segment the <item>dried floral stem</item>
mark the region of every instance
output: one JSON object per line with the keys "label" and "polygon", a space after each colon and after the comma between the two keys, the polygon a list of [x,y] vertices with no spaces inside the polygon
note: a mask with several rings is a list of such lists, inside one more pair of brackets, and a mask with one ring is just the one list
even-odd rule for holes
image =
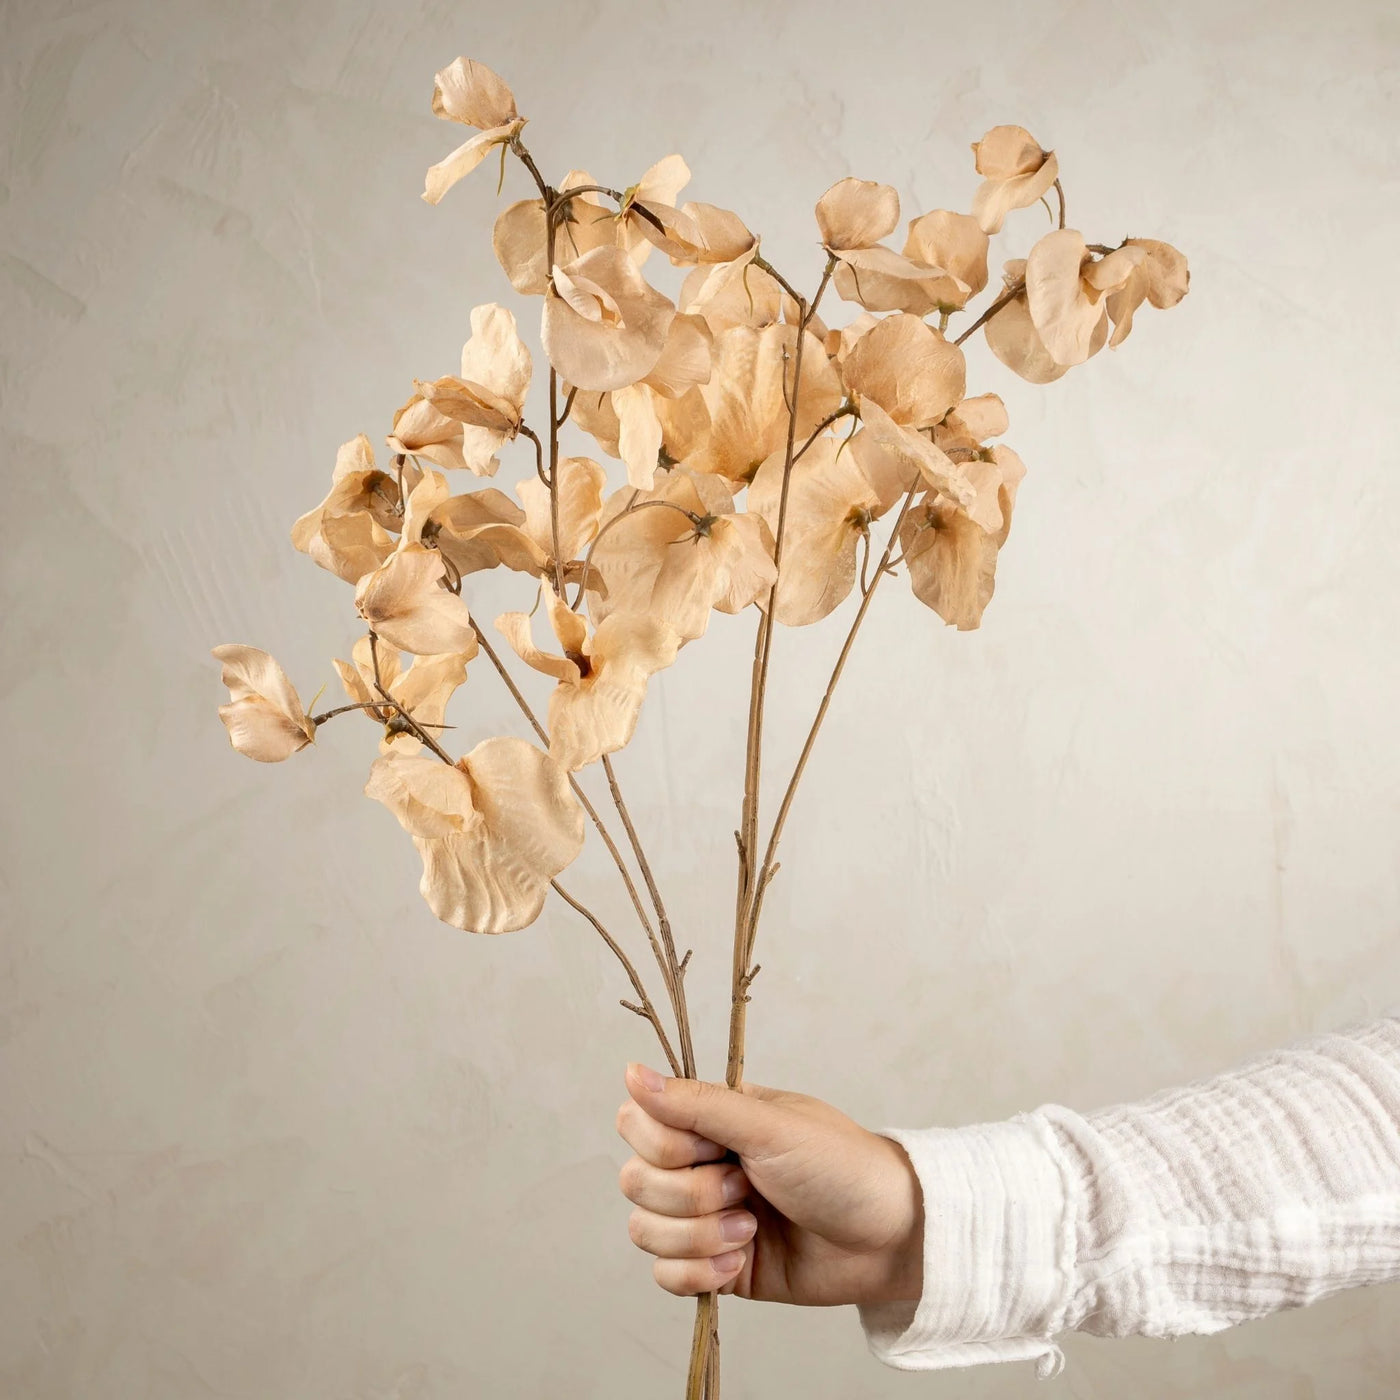
{"label": "dried floral stem", "polygon": [[623,1001],[622,1006],[637,1012],[651,1023],[674,1074],[681,1075],[681,1069],[669,1039],[653,1004],[635,967],[622,948],[597,917],[569,893],[557,879],[552,879],[551,886],[561,897],[595,928],[624,967],[638,998],[639,1006]]}
{"label": "dried floral stem", "polygon": [[383,701],[367,701],[347,704],[323,712],[317,715],[309,715],[308,717],[313,724],[318,726],[336,716],[347,712],[356,710],[373,709],[377,710],[384,708]]}
{"label": "dried floral stem", "polygon": [[918,482],[906,494],[890,533],[887,544],[845,639],[781,802],[771,830],[757,884],[756,893],[747,933],[746,961],[751,958],[764,894],[777,868],[776,853],[797,790],[858,633],[871,605],[879,581],[890,569],[890,563],[904,521],[919,487]]}
{"label": "dried floral stem", "polygon": [[696,1078],[696,1068],[692,1031],[688,1014],[684,985],[684,968],[677,958],[670,921],[648,860],[621,792],[610,756],[606,754],[601,759],[615,806],[622,821],[635,858],[647,887],[657,918],[660,938],[666,961],[663,970],[681,1045],[683,1077]]}
{"label": "dried floral stem", "polygon": [[[568,777],[572,791],[597,831],[618,871],[638,919],[644,930],[664,979],[669,979],[669,963],[629,870],[618,846],[575,774],[569,772]],[[473,619],[472,624],[480,647],[502,679],[520,709],[542,743],[548,748],[549,736],[498,654],[485,636],[479,624]]]}
{"label": "dried floral stem", "polygon": [[954,340],[954,345],[961,345],[998,312],[1024,290],[1024,282],[1017,282],[1011,285],[988,306],[977,319],[958,336]]}
{"label": "dried floral stem", "polygon": [[1059,206],[1058,219],[1058,229],[1063,230],[1066,226],[1066,204],[1065,195],[1061,181],[1057,178],[1054,182],[1053,187],[1057,193]]}
{"label": "dried floral stem", "polygon": [[371,628],[368,633],[370,644],[374,683],[376,689],[408,727],[414,736],[446,764],[455,767],[456,763],[411,715],[395,701],[380,679],[377,633]]}
{"label": "dried floral stem", "polygon": [[856,415],[855,405],[848,401],[843,402],[841,406],[822,421],[793,456],[794,463],[799,460],[821,435],[836,422],[843,417]]}
{"label": "dried floral stem", "polygon": [[550,419],[549,468],[548,485],[550,496],[550,514],[551,542],[556,594],[562,599],[564,594],[565,567],[561,555],[559,540],[559,431],[560,421],[557,409],[558,378],[555,369],[551,365],[549,377]]}

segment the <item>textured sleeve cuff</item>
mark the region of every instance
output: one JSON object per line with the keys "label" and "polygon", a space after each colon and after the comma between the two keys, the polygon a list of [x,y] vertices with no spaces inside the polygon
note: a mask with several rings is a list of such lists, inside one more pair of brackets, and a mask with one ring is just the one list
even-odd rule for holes
{"label": "textured sleeve cuff", "polygon": [[1072,1284],[1075,1251],[1074,1184],[1048,1126],[1033,1114],[1020,1114],[1008,1121],[951,1128],[877,1130],[905,1148],[922,1188],[925,1226],[921,1301],[861,1305],[857,1309],[871,1352],[886,1365],[907,1370],[943,1369],[995,1361],[1035,1360],[1039,1377],[1057,1375],[1065,1361],[1052,1337],[1062,1324]]}

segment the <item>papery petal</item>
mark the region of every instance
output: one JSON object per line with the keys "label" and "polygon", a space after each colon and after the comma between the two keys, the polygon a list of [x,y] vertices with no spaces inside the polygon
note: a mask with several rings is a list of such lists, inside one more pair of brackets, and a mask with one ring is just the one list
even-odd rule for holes
{"label": "papery petal", "polygon": [[579,665],[571,659],[541,650],[533,640],[531,620],[528,614],[516,611],[502,614],[495,619],[495,626],[521,660],[533,669],[563,682],[578,683],[581,674]]}
{"label": "papery petal", "polygon": [[[715,336],[711,379],[700,388],[710,413],[710,430],[702,446],[689,457],[687,464],[697,471],[713,472],[735,480],[747,480],[767,456],[787,441],[789,413],[783,384],[793,387],[789,364],[796,359],[798,328],[776,323],[760,330],[742,326],[733,327]],[[800,442],[840,405],[843,397],[842,381],[820,341],[806,331],[797,394],[796,438]]]}
{"label": "papery petal", "polygon": [[616,612],[600,623],[589,648],[591,671],[579,684],[560,684],[552,694],[549,709],[550,753],[564,768],[574,771],[626,746],[633,735],[650,676],[674,662],[681,638],[657,619]]}
{"label": "papery petal", "polygon": [[1048,354],[1058,364],[1070,366],[1084,362],[1093,354],[1096,335],[1107,320],[1107,308],[1097,299],[1086,295],[1081,272],[1089,256],[1084,240],[1076,230],[1064,229],[1045,235],[1031,248],[1026,265],[1026,302],[1030,317]]}
{"label": "papery petal", "polygon": [[716,335],[735,326],[763,327],[777,322],[781,316],[783,294],[779,285],[769,273],[754,265],[757,244],[731,261],[695,268],[683,282],[678,302],[681,312],[701,315]]}
{"label": "papery petal", "polygon": [[375,631],[403,650],[417,654],[435,654],[466,651],[472,644],[474,633],[467,605],[461,597],[441,586],[447,570],[440,552],[415,543],[403,544],[381,568],[359,580],[355,597],[356,609]]}
{"label": "papery petal", "polygon": [[596,288],[616,306],[616,320],[604,320],[603,307],[598,305],[599,320],[584,317],[560,295],[546,294],[542,331],[545,349],[551,363],[563,378],[582,389],[611,390],[643,379],[659,359],[675,309],[669,299],[646,283],[624,251],[614,248],[599,248],[555,273],[555,284],[559,286],[561,271],[566,284]]}
{"label": "papery petal", "polygon": [[707,203],[688,202],[681,207],[681,212],[689,217],[698,228],[701,238],[700,261],[704,263],[720,263],[732,261],[755,247],[756,239],[736,213]]}
{"label": "papery petal", "polygon": [[443,414],[416,393],[395,413],[392,431],[385,441],[395,453],[420,456],[445,469],[465,469],[467,465],[463,457],[463,424]]}
{"label": "papery petal", "polygon": [[967,284],[939,268],[929,268],[882,246],[842,252],[833,274],[833,283],[843,299],[857,303],[869,311],[905,311],[920,317],[940,309],[954,310],[962,306],[970,293]]}
{"label": "papery petal", "polygon": [[661,355],[643,382],[659,394],[669,398],[679,397],[695,386],[707,383],[711,373],[713,334],[707,322],[700,315],[678,314],[671,321]]}
{"label": "papery petal", "polygon": [[987,344],[998,359],[1027,381],[1039,384],[1051,382],[1067,373],[1069,366],[1057,363],[1049,354],[1032,320],[1023,296],[1018,296],[1006,304],[985,323],[984,332]]}
{"label": "papery petal", "polygon": [[332,479],[333,483],[338,482],[347,475],[374,471],[376,467],[373,448],[368,437],[362,433],[338,447]]}
{"label": "papery petal", "polygon": [[521,527],[525,520],[525,513],[502,492],[493,487],[480,490],[455,494],[432,508],[426,530],[460,576],[491,567],[503,561],[491,542],[479,542],[476,533],[483,526]]}
{"label": "papery petal", "polygon": [[992,129],[973,146],[978,172],[987,177],[974,196],[972,213],[983,230],[990,234],[999,232],[1007,213],[1035,203],[1052,187],[1058,176],[1058,162],[1054,152],[1045,152],[1023,127],[1000,126]]}
{"label": "papery petal", "polygon": [[880,405],[897,425],[919,428],[933,425],[963,398],[966,385],[966,366],[962,350],[915,315],[898,314],[885,318],[858,339],[844,359],[843,376],[848,390],[865,401],[872,400]]}
{"label": "papery petal", "polygon": [[[567,457],[558,463],[558,500],[559,555],[565,562],[577,558],[597,534],[607,474],[597,462],[585,457]],[[515,489],[525,508],[524,530],[547,558],[554,556],[550,491],[536,475],[519,482]]]}
{"label": "papery petal", "polygon": [[973,216],[945,210],[935,210],[911,221],[903,251],[905,258],[944,270],[966,288],[956,305],[961,307],[969,297],[982,291],[988,280],[988,236]]}
{"label": "papery petal", "polygon": [[1185,257],[1169,244],[1150,239],[1127,239],[1125,245],[1142,250],[1144,257],[1123,285],[1110,293],[1105,302],[1114,328],[1109,344],[1115,348],[1131,331],[1135,312],[1145,299],[1161,310],[1178,304],[1189,289],[1189,271]]}
{"label": "papery petal", "polygon": [[940,491],[964,507],[972,505],[976,495],[975,488],[958,466],[939,448],[924,435],[896,424],[873,399],[863,399],[861,406],[862,424],[873,440],[870,450],[877,446],[906,467],[913,467],[933,489]]}
{"label": "papery petal", "polygon": [[878,243],[895,229],[899,220],[899,197],[893,186],[847,177],[833,185],[818,201],[815,211],[824,246],[831,250],[867,248]]}
{"label": "papery petal", "polygon": [[523,928],[539,917],[552,878],[569,865],[583,847],[584,813],[569,788],[567,774],[543,752],[525,740],[493,737],[480,743],[458,763],[469,781],[479,821],[440,839],[413,838],[425,865],[419,889],[435,914],[450,926],[493,935]]}
{"label": "papery petal", "polygon": [[612,457],[620,457],[619,441],[620,425],[612,404],[610,392],[577,390],[574,394],[570,415],[570,420],[594,437],[600,449]]}
{"label": "papery petal", "polygon": [[548,286],[547,229],[543,199],[536,198],[519,201],[508,206],[499,214],[493,227],[492,240],[493,251],[515,290],[526,295],[543,295]]}
{"label": "papery petal", "polygon": [[655,396],[650,388],[643,384],[635,384],[612,390],[612,404],[619,421],[619,452],[626,466],[629,483],[643,490],[650,490],[653,485],[663,439],[661,424],[655,406]]}
{"label": "papery petal", "polygon": [[492,149],[511,140],[525,124],[521,118],[482,131],[451,152],[444,160],[429,168],[425,177],[425,186],[422,197],[426,202],[436,205],[450,188],[477,167]]}
{"label": "papery petal", "polygon": [[266,651],[242,644],[222,644],[211,649],[211,654],[222,663],[221,680],[230,691],[230,702],[218,708],[233,749],[262,763],[282,761],[314,740],[316,728],[305,712],[295,689],[277,661]]}
{"label": "papery petal", "polygon": [[904,549],[904,561],[915,595],[948,623],[962,630],[976,629],[994,592],[997,545],[988,533],[943,498],[932,497],[909,513],[901,527],[900,539]]}
{"label": "papery petal", "polygon": [[[471,313],[472,334],[462,349],[461,378],[484,387],[497,398],[497,408],[507,404],[510,411],[501,410],[508,426],[519,425],[533,374],[532,356],[519,335],[515,317],[508,308],[494,303],[476,306]],[[483,426],[499,426],[476,419],[465,419]]]}
{"label": "papery petal", "polygon": [[472,783],[458,766],[444,763],[436,756],[395,751],[375,759],[363,792],[387,807],[406,830],[415,837],[438,838],[463,831],[480,824],[481,818],[475,809]]}
{"label": "papery petal", "polygon": [[962,400],[943,422],[935,427],[934,442],[947,453],[957,450],[976,451],[987,438],[999,436],[1007,432],[1009,421],[1004,402],[993,392]]}
{"label": "papery petal", "polygon": [[435,115],[482,129],[498,127],[512,122],[518,115],[513,94],[502,78],[486,65],[464,57],[458,57],[453,63],[435,74],[432,108]]}

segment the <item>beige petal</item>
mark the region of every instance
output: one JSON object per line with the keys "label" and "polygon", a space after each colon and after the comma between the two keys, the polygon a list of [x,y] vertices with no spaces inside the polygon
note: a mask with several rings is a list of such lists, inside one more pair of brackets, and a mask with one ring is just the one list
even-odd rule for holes
{"label": "beige petal", "polygon": [[[747,480],[766,457],[787,441],[789,416],[783,384],[793,384],[789,362],[796,357],[798,329],[783,323],[756,329],[737,325],[715,336],[711,379],[700,389],[710,413],[710,430],[702,446],[689,457],[687,464],[697,471],[712,472],[734,480]],[[800,383],[797,387],[796,441],[800,442],[840,405],[844,394],[840,377],[820,342],[808,331],[804,339]]]}
{"label": "beige petal", "polygon": [[629,483],[643,490],[650,490],[653,485],[663,441],[661,423],[655,407],[655,394],[645,384],[636,384],[612,390],[612,404],[619,421],[619,451],[626,466]]}
{"label": "beige petal", "polygon": [[658,394],[668,398],[679,398],[691,388],[708,382],[711,373],[713,334],[707,322],[700,315],[678,314],[671,321],[661,355],[644,382]]}
{"label": "beige petal", "polygon": [[905,258],[946,272],[966,288],[956,306],[961,307],[969,297],[982,291],[987,283],[989,238],[974,217],[945,210],[935,210],[911,221],[903,251]]}
{"label": "beige petal", "polygon": [[761,328],[779,321],[782,308],[782,292],[778,283],[766,272],[752,263],[757,251],[757,244],[731,261],[694,269],[683,282],[678,305],[684,313],[701,315],[716,335],[735,326]]}
{"label": "beige petal", "polygon": [[487,738],[458,763],[468,780],[478,821],[439,839],[413,838],[425,864],[420,890],[433,912],[452,927],[494,935],[526,927],[539,916],[552,879],[582,850],[585,818],[561,767],[533,745],[516,738]]}
{"label": "beige petal", "polygon": [[985,324],[984,332],[987,344],[997,358],[1029,382],[1040,384],[1051,382],[1067,373],[1069,366],[1057,363],[1049,354],[1031,318],[1024,297],[1018,296],[998,310]]}
{"label": "beige petal", "polygon": [[938,497],[927,500],[907,515],[899,534],[914,595],[960,631],[977,628],[994,591],[997,545],[990,535],[950,503]]}
{"label": "beige petal", "polygon": [[756,514],[724,515],[711,519],[706,532],[672,546],[655,578],[650,604],[655,616],[686,641],[705,634],[711,609],[733,614],[761,599],[766,600],[778,576],[773,559],[774,541],[766,519]]}
{"label": "beige petal", "polygon": [[[570,413],[570,420],[594,437],[600,449],[609,456],[620,457],[619,439],[620,425],[609,392],[588,391],[578,390],[574,395]],[[565,393],[572,387],[565,385]]]}
{"label": "beige petal", "polygon": [[891,186],[849,177],[836,183],[818,201],[815,212],[823,243],[830,250],[869,248],[892,233],[899,221],[899,201],[897,192]]}
{"label": "beige petal", "polygon": [[858,303],[869,311],[904,311],[921,317],[939,309],[956,310],[964,304],[969,294],[968,285],[939,268],[929,268],[882,246],[842,252],[833,276],[833,284],[843,299]]}
{"label": "beige petal", "polygon": [[661,427],[663,451],[670,460],[676,463],[686,462],[703,448],[710,432],[710,417],[708,408],[700,386],[694,386],[678,398],[655,397],[653,407]]}
{"label": "beige petal", "polygon": [[483,387],[494,397],[493,403],[506,421],[501,425],[470,418],[463,420],[490,427],[505,426],[512,432],[522,419],[526,397],[533,377],[533,358],[519,335],[515,317],[508,308],[494,303],[476,306],[471,313],[472,334],[463,347],[461,362],[461,379]]}
{"label": "beige petal", "polygon": [[385,439],[393,452],[422,457],[445,469],[466,469],[466,463],[463,457],[463,424],[444,415],[416,393],[395,413],[392,433]]}
{"label": "beige petal", "polygon": [[915,469],[932,488],[945,494],[964,507],[972,505],[977,493],[957,464],[923,434],[897,425],[873,399],[863,399],[861,406],[861,422],[873,440],[869,450],[877,446],[884,452],[892,455],[902,467]]}
{"label": "beige petal", "polygon": [[844,359],[843,372],[847,388],[863,401],[876,401],[896,424],[920,429],[940,421],[963,397],[966,385],[966,367],[962,350],[916,316],[898,313],[881,321],[857,340]]}
{"label": "beige petal", "polygon": [[738,216],[731,211],[707,203],[689,202],[681,207],[681,212],[689,217],[699,230],[701,240],[700,261],[704,263],[729,263],[757,246],[755,237]]}
{"label": "beige petal", "polygon": [[510,402],[484,386],[455,376],[445,376],[433,381],[413,380],[415,391],[442,414],[464,424],[486,429],[498,435],[499,442],[519,428],[519,413]]}
{"label": "beige petal", "polygon": [[524,524],[525,513],[498,489],[487,488],[453,495],[432,508],[424,530],[461,576],[494,566],[504,561],[491,542],[478,540],[476,532],[485,526],[501,526],[517,529]]}
{"label": "beige petal", "polygon": [[999,232],[1007,213],[1035,203],[1052,187],[1058,175],[1058,162],[1054,153],[1044,151],[1025,129],[1017,126],[1000,126],[989,131],[981,141],[973,144],[978,172],[988,177],[975,194],[972,212],[982,229],[989,234]]}
{"label": "beige petal", "polygon": [[1004,402],[994,392],[962,400],[943,422],[935,427],[934,438],[935,444],[946,452],[978,450],[987,438],[999,436],[1007,432],[1009,421]]}
{"label": "beige petal", "polygon": [[650,676],[674,661],[681,639],[664,624],[652,618],[616,612],[600,623],[589,648],[590,672],[576,684],[561,683],[552,694],[549,708],[550,754],[564,767],[572,772],[626,746],[633,735]]}
{"label": "beige petal", "polygon": [[440,838],[480,825],[482,819],[474,808],[472,783],[458,766],[444,763],[438,757],[424,753],[410,754],[396,750],[373,761],[364,793],[387,807],[406,830],[415,837]]}
{"label": "beige petal", "polygon": [[518,117],[513,94],[507,84],[490,68],[474,60],[460,56],[450,65],[435,74],[432,108],[435,115],[482,129],[499,127],[510,123]]}
{"label": "beige petal", "polygon": [[441,162],[429,168],[426,174],[422,199],[436,206],[450,188],[477,167],[491,150],[510,141],[525,124],[522,118],[484,130],[458,147]]}
{"label": "beige petal", "polygon": [[563,378],[582,389],[611,390],[637,381],[649,373],[659,359],[675,309],[669,299],[646,283],[624,251],[614,248],[600,248],[555,272],[555,285],[571,286],[598,289],[587,294],[596,319],[582,314],[561,295],[546,294],[542,331],[543,342],[551,363]]}
{"label": "beige petal", "polygon": [[652,246],[667,254],[673,265],[695,264],[703,261],[704,248],[703,235],[698,223],[687,214],[671,205],[637,198],[629,207],[626,223],[629,231],[629,246],[634,262],[640,266]]}
{"label": "beige petal", "polygon": [[347,475],[367,473],[375,470],[375,458],[373,448],[367,436],[362,433],[338,447],[332,480],[338,482]]}
{"label": "beige petal", "polygon": [[282,761],[314,740],[315,726],[306,714],[294,687],[277,661],[263,650],[242,644],[222,644],[211,649],[211,654],[222,663],[221,680],[230,691],[230,702],[219,707],[219,715],[226,728],[233,749],[261,762]]}
{"label": "beige petal", "polygon": [[409,492],[405,507],[401,536],[402,541],[416,543],[422,542],[424,528],[429,517],[447,502],[452,493],[445,477],[442,473],[430,470],[424,474],[417,485]]}
{"label": "beige petal", "polygon": [[1098,298],[1087,295],[1081,272],[1090,257],[1081,234],[1066,228],[1043,236],[1031,249],[1026,265],[1026,300],[1031,319],[1049,356],[1058,364],[1070,366],[1084,362],[1094,353],[1096,338],[1107,320],[1107,309]]}
{"label": "beige petal", "polygon": [[[569,457],[561,460],[558,467],[558,519],[560,556],[566,561],[577,558],[597,534],[606,484],[606,472],[597,462],[585,457]],[[524,531],[548,560],[554,556],[550,495],[548,489],[536,475],[519,482],[516,490],[525,508]]]}
{"label": "beige petal", "polygon": [[858,544],[882,506],[878,496],[854,455],[830,437],[818,439],[792,469],[785,517],[782,513],[783,453],[774,452],[755,474],[748,496],[748,510],[763,517],[775,538],[782,528],[781,561],[774,605],[774,618],[788,626],[803,626],[824,618],[844,600],[854,586]]}
{"label": "beige petal", "polygon": [[1116,347],[1130,333],[1135,312],[1145,299],[1159,309],[1170,308],[1180,302],[1189,288],[1189,272],[1185,257],[1169,244],[1150,239],[1127,239],[1125,245],[1141,250],[1144,255],[1123,285],[1111,292],[1105,302],[1114,327],[1110,345]]}
{"label": "beige petal", "polygon": [[581,674],[579,665],[572,659],[543,651],[534,643],[530,616],[517,611],[500,614],[495,621],[495,626],[521,660],[533,669],[563,682],[578,683]]}
{"label": "beige petal", "polygon": [[375,631],[403,650],[417,654],[435,654],[466,651],[471,647],[474,634],[467,605],[461,597],[441,586],[447,570],[440,552],[411,542],[402,545],[383,567],[359,580],[355,597],[356,609]]}
{"label": "beige petal", "polygon": [[526,295],[544,295],[548,285],[547,230],[543,199],[536,198],[519,201],[508,206],[498,215],[493,228],[492,239],[493,251],[515,290]]}

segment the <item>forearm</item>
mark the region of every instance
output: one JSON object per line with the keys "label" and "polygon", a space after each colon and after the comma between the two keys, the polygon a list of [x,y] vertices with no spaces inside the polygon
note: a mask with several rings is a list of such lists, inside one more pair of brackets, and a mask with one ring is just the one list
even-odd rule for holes
{"label": "forearm", "polygon": [[1052,1338],[1075,1329],[1103,1335],[1208,1333],[1358,1285],[1400,1278],[1400,1019],[1387,1018],[1260,1056],[1211,1079],[1084,1115],[1051,1103],[1002,1123],[953,1129],[883,1130],[909,1152],[925,1202],[924,1276],[921,1302],[861,1308],[861,1320],[877,1357],[900,1368],[927,1369],[995,1360],[1037,1359],[1040,1374],[1053,1374],[1063,1360]]}

